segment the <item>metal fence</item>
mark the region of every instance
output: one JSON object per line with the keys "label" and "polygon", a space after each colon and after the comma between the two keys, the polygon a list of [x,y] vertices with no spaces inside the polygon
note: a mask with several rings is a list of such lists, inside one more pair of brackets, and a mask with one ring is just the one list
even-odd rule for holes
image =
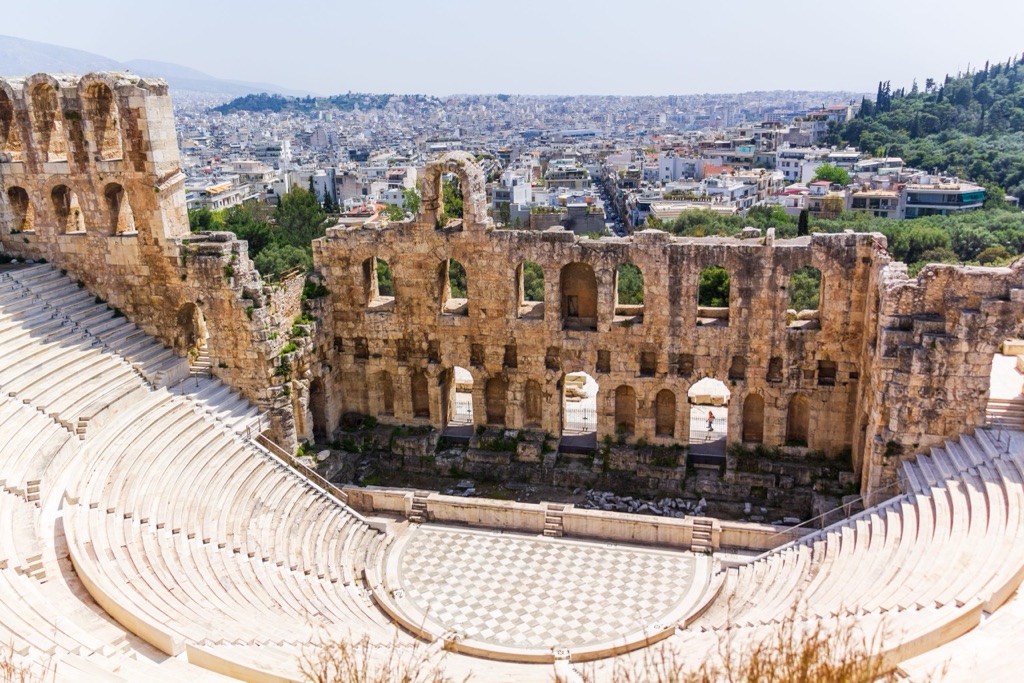
{"label": "metal fence", "polygon": [[582,433],[595,432],[597,427],[597,418],[596,405],[580,402],[576,403],[570,402],[566,402],[564,406],[564,416],[563,433]]}
{"label": "metal fence", "polygon": [[691,444],[714,441],[725,437],[727,429],[727,417],[716,417],[711,422],[711,428],[709,431],[709,423],[707,417],[691,415],[690,424],[690,435],[689,440]]}

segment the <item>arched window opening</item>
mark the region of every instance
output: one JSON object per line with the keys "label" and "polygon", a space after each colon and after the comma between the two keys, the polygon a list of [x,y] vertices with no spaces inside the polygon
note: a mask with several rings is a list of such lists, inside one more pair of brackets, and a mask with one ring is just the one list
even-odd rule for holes
{"label": "arched window opening", "polygon": [[526,319],[543,319],[544,313],[544,274],[542,268],[536,263],[528,260],[521,263],[517,270],[517,305],[518,317]]}
{"label": "arched window opening", "polygon": [[136,233],[136,228],[134,216],[123,187],[116,183],[110,183],[105,187],[104,194],[110,229],[115,235]]}
{"label": "arched window opening", "polygon": [[41,158],[44,162],[67,161],[67,142],[57,94],[53,87],[46,83],[41,83],[34,87],[31,93],[30,119]]}
{"label": "arched window opening", "polygon": [[504,426],[506,417],[507,389],[507,381],[499,377],[491,377],[485,385],[485,405],[487,424],[494,425]]}
{"label": "arched window opening", "polygon": [[616,388],[614,396],[615,402],[615,411],[614,409],[616,430],[618,434],[627,436],[634,434],[636,425],[636,393],[634,389],[627,385],[623,385]]}
{"label": "arched window opening", "polygon": [[413,415],[414,418],[430,418],[430,412],[428,382],[425,373],[418,371],[413,373],[411,380],[411,387]]}
{"label": "arched window opening", "polygon": [[369,310],[377,312],[391,311],[394,307],[394,284],[391,269],[387,262],[375,257],[369,257],[363,264],[364,292]]}
{"label": "arched window opening", "polygon": [[597,281],[593,268],[588,264],[576,262],[568,264],[561,269],[560,279],[561,305],[564,329],[587,330],[597,330]]}
{"label": "arched window opening", "polygon": [[461,229],[464,217],[463,204],[463,188],[459,177],[455,172],[442,175],[441,186],[441,204],[436,226],[437,229]]}
{"label": "arched window opening", "polygon": [[380,414],[386,416],[394,416],[394,394],[393,381],[390,373],[383,371],[379,373],[377,386],[380,392]]}
{"label": "arched window opening", "polygon": [[694,383],[688,391],[689,411],[689,441],[691,461],[700,464],[718,464],[725,458],[728,433],[728,420],[731,392],[724,382],[714,378],[706,377]]}
{"label": "arched window opening", "polygon": [[525,387],[524,416],[524,427],[540,428],[542,424],[542,410],[543,402],[541,386],[536,380],[528,380]]}
{"label": "arched window opening", "polygon": [[763,443],[764,421],[764,400],[762,396],[758,394],[749,394],[744,401],[743,406],[743,415],[742,438],[743,442],[748,443]]}
{"label": "arched window opening", "polygon": [[585,454],[592,452],[597,443],[597,400],[599,385],[593,377],[584,372],[574,372],[563,376],[561,404],[562,412],[562,426],[559,450],[563,452]]}
{"label": "arched window opening", "polygon": [[728,375],[729,379],[735,381],[745,380],[747,368],[747,361],[745,357],[738,355],[733,356]]}
{"label": "arched window opening", "polygon": [[327,423],[326,408],[326,394],[322,380],[318,378],[312,381],[310,385],[309,396],[309,405],[313,427],[313,435],[315,443],[324,443],[328,441],[329,437],[329,431]]}
{"label": "arched window opening", "polygon": [[729,320],[730,290],[730,277],[728,271],[719,265],[713,265],[704,269],[700,275],[698,285],[698,307],[697,324],[708,326],[727,325]]}
{"label": "arched window opening", "polygon": [[643,322],[644,310],[644,282],[642,272],[639,267],[631,263],[623,263],[616,269],[616,294],[614,322],[620,324],[638,324]]}
{"label": "arched window opening", "polygon": [[468,285],[466,272],[464,266],[458,261],[454,259],[446,259],[440,266],[438,274],[442,314],[468,316]]}
{"label": "arched window opening", "polygon": [[105,83],[93,83],[88,88],[84,100],[85,114],[92,127],[96,146],[95,155],[95,161],[103,161],[121,159],[123,155],[119,129],[117,106],[112,91]]}
{"label": "arched window opening", "polygon": [[810,412],[810,400],[804,393],[797,393],[791,399],[788,406],[787,421],[786,446],[806,447],[808,444]]}
{"label": "arched window opening", "polygon": [[790,328],[807,329],[817,329],[819,326],[822,285],[822,275],[820,270],[812,266],[805,266],[794,271],[790,278],[788,289],[788,299],[787,322]]}
{"label": "arched window opening", "polygon": [[58,185],[50,193],[58,231],[65,233],[79,233],[85,231],[84,219],[77,195],[64,185]]}
{"label": "arched window opening", "polygon": [[676,398],[675,393],[668,389],[663,389],[656,394],[655,405],[655,430],[656,436],[670,438],[674,438],[675,434],[676,418]]}
{"label": "arched window opening", "polygon": [[4,161],[17,162],[23,161],[23,144],[19,132],[13,104],[6,92],[0,89],[0,162]]}
{"label": "arched window opening", "polygon": [[11,234],[25,232],[34,232],[35,228],[34,221],[34,209],[28,195],[27,191],[23,188],[15,186],[9,188],[7,192],[8,201],[12,215],[11,226],[10,230]]}
{"label": "arched window opening", "polygon": [[195,303],[187,302],[180,307],[177,316],[177,330],[175,348],[183,354],[194,355],[206,349],[207,345],[208,331],[202,311]]}

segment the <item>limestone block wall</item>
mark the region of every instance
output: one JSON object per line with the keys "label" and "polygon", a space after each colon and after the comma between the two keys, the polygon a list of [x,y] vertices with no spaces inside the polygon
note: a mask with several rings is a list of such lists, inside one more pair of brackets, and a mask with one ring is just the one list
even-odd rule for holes
{"label": "limestone block wall", "polygon": [[[375,415],[380,421],[443,427],[451,418],[452,367],[460,366],[472,373],[475,422],[521,427],[532,425],[556,435],[562,431],[562,386],[566,374],[584,370],[599,382],[597,436],[614,435],[635,393],[632,440],[686,443],[689,428],[687,390],[703,376],[723,380],[732,392],[728,439],[738,442],[743,432],[743,405],[750,395],[763,402],[763,442],[774,446],[786,442],[788,414],[797,393],[805,397],[809,418],[807,447],[834,453],[849,446],[859,456],[854,437],[866,334],[874,327],[871,278],[889,259],[875,247],[880,236],[859,234],[821,235],[789,241],[673,237],[660,231],[642,231],[629,238],[581,239],[568,232],[497,230],[468,211],[460,225],[438,230],[436,219],[440,185],[429,183],[446,169],[458,168],[468,204],[475,205],[482,180],[474,163],[453,155],[427,167],[422,214],[415,221],[356,229],[335,228],[315,244],[315,264],[329,291],[333,322],[320,344],[335,372],[324,378],[333,415],[349,411]],[[823,272],[819,324],[798,329],[787,326],[788,286],[792,271],[811,264]],[[727,319],[711,325],[698,321],[697,286],[703,268],[719,264],[729,271],[732,282],[728,310],[710,313]],[[644,284],[644,305],[640,310],[616,306],[616,269],[626,262],[641,268]],[[526,259],[539,265],[544,272],[544,306],[523,306],[519,269]],[[446,259],[457,259],[467,273],[467,302],[447,302]],[[393,276],[394,300],[376,295],[374,258],[387,262]],[[662,400],[662,410],[675,413],[669,435],[656,431],[657,396],[667,389],[673,401]],[[539,392],[540,416],[528,414]]]}
{"label": "limestone block wall", "polygon": [[879,311],[877,339],[871,346],[870,371],[863,419],[867,457],[863,461],[862,488],[874,492],[877,499],[893,493],[896,469],[902,457],[910,457],[962,432],[984,424],[993,356],[1004,339],[1024,333],[1024,263],[1018,261],[1012,267],[992,268],[929,265],[915,279],[908,278],[905,265],[897,262],[886,267],[877,284]]}
{"label": "limestone block wall", "polygon": [[288,404],[271,387],[272,360],[288,334],[273,339],[273,329],[290,327],[291,317],[279,313],[275,301],[289,298],[264,286],[248,257],[246,244],[228,233],[194,236],[190,234],[171,103],[166,82],[119,73],[97,73],[81,76],[37,74],[28,78],[0,78],[0,248],[7,254],[46,260],[70,274],[145,330],[185,354],[194,334],[193,309],[201,310],[214,363],[214,372],[252,399],[275,411],[275,435],[286,443],[295,443]]}

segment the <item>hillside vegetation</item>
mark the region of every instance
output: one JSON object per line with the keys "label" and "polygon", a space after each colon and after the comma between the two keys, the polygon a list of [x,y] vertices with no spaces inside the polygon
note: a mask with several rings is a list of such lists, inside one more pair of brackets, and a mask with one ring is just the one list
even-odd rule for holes
{"label": "hillside vegetation", "polygon": [[969,178],[992,189],[996,186],[1013,195],[1024,194],[1024,58],[1012,57],[1004,63],[986,64],[979,70],[938,79],[927,78],[922,85],[914,81],[910,88],[893,89],[888,81],[880,83],[874,101],[865,98],[856,117],[849,122],[832,127],[829,144],[847,143],[872,154],[903,157],[909,166]]}

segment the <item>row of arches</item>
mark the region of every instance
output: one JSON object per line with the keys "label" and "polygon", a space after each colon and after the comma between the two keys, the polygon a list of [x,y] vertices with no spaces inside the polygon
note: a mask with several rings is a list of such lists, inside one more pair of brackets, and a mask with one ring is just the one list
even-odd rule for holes
{"label": "row of arches", "polygon": [[[87,228],[86,214],[76,193],[68,185],[60,184],[52,188],[49,199],[49,215],[44,208],[37,212],[37,207],[26,190],[18,185],[7,188],[6,197],[11,216],[10,231],[14,233],[35,231],[41,213],[51,220],[58,233],[65,234],[85,233]],[[135,218],[125,190],[119,183],[108,183],[104,188],[102,197],[103,207],[101,222],[94,226],[107,234],[131,234],[136,232]]]}
{"label": "row of arches", "polygon": [[[582,437],[585,444],[595,447],[600,420],[612,419],[603,431],[627,437],[636,435],[640,418],[648,420],[646,430],[653,428],[653,436],[668,440],[703,438],[704,423],[724,449],[730,424],[739,428],[738,441],[754,444],[765,442],[765,397],[753,391],[741,399],[739,420],[728,420],[729,391],[722,382],[708,378],[690,386],[686,395],[681,396],[671,387],[663,387],[642,399],[648,401],[641,417],[640,400],[636,388],[627,384],[616,385],[604,401],[599,401],[600,385],[584,371],[565,374],[559,384],[557,419],[561,437]],[[370,404],[370,411],[380,418],[428,420],[443,429],[465,428],[468,435],[475,425],[555,430],[555,424],[545,421],[545,410],[551,398],[540,381],[529,379],[514,387],[506,376],[496,375],[475,380],[468,370],[454,365],[432,377],[424,370],[414,370],[406,377],[397,377],[387,370],[377,372],[370,383],[378,396]],[[786,400],[784,434],[774,433],[773,440],[784,436],[784,444],[807,447],[810,436],[811,400],[805,392],[796,392]],[[322,390],[322,386],[310,389],[314,425],[318,434],[326,431],[326,415],[313,404],[313,397]],[[709,381],[721,385],[722,391],[714,401],[702,394],[710,393],[700,385]],[[520,401],[517,417],[510,415],[510,400]],[[439,401],[432,404],[431,385],[437,386]],[[714,412],[714,425],[705,421],[710,406]],[[476,414],[474,402],[482,413]]]}
{"label": "row of arches", "polygon": [[0,87],[0,155],[4,155],[8,161],[22,162],[29,143],[35,147],[41,162],[67,161],[70,145],[67,127],[69,121],[82,120],[93,148],[93,158],[97,161],[109,161],[123,158],[123,147],[118,106],[112,90],[104,81],[86,79],[79,83],[79,96],[82,106],[81,113],[64,106],[59,84],[48,80],[31,85],[27,99],[27,116],[29,127],[27,131],[21,130],[14,99],[7,89]]}
{"label": "row of arches", "polygon": [[[599,287],[596,272],[589,263],[573,262],[562,267],[559,273],[560,304],[563,324],[566,329],[597,330]],[[728,323],[731,294],[730,276],[727,270],[716,264],[701,271],[697,288],[698,324],[714,325]],[[643,321],[645,286],[643,272],[637,265],[628,262],[618,265],[614,274],[614,323],[639,323]],[[436,291],[440,314],[469,315],[469,300],[472,293],[472,285],[464,265],[454,258],[447,258],[439,264],[436,271]],[[514,278],[516,316],[523,319],[543,319],[545,308],[545,273],[540,264],[525,259],[516,266]],[[365,304],[373,310],[394,302],[394,276],[390,265],[381,258],[371,257],[363,262]],[[788,306],[797,310],[816,311],[820,303],[822,287],[821,271],[812,266],[805,266],[791,273]]]}

